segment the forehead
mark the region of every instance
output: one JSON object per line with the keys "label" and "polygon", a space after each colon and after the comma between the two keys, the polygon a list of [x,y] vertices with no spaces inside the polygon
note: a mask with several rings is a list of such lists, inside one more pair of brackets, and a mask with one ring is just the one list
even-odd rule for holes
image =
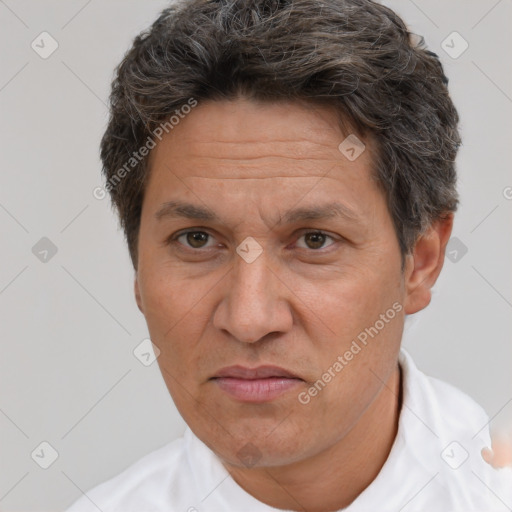
{"label": "forehead", "polygon": [[[216,160],[219,164],[213,173],[210,168],[208,176],[212,178],[251,178],[281,176],[311,176],[325,174],[325,168],[335,165],[349,171],[363,172],[372,168],[375,150],[373,141],[351,132],[348,123],[342,132],[338,114],[335,109],[302,102],[257,102],[243,98],[229,101],[209,101],[201,102],[162,138],[150,155],[150,169],[162,167],[172,168],[179,174],[188,160],[193,160],[197,171]],[[232,173],[234,169],[242,170],[250,167],[250,173]],[[285,162],[288,172],[275,173]]]}
{"label": "forehead", "polygon": [[[211,101],[200,103],[174,127],[172,131],[163,137],[151,154],[149,182],[145,192],[160,209],[164,203],[181,199],[185,196],[197,203],[198,196],[205,197],[214,193],[219,197],[228,197],[232,200],[245,200],[271,205],[282,201],[290,207],[307,194],[307,199],[316,203],[323,198],[327,201],[339,199],[357,213],[365,202],[371,205],[376,193],[380,193],[371,173],[374,158],[372,140],[362,140],[354,134],[342,132],[337,113],[330,108],[293,103],[264,103],[240,99],[232,101]],[[351,147],[355,150],[351,153],[343,152]]]}
{"label": "forehead", "polygon": [[271,142],[277,137],[281,140],[301,140],[322,142],[327,132],[331,133],[336,137],[340,136],[337,115],[333,108],[324,107],[304,101],[256,101],[241,97],[236,99],[217,101],[210,100],[202,101],[187,115],[183,117],[179,124],[179,129],[182,138],[191,142],[196,139],[221,137],[226,140],[262,141]]}

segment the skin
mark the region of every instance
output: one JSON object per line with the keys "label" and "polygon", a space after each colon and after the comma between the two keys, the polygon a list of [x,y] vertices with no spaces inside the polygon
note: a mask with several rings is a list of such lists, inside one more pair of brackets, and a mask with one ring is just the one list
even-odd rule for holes
{"label": "skin", "polygon": [[493,434],[491,441],[492,445],[491,448],[484,448],[481,453],[484,460],[494,468],[512,467],[512,425],[510,425]]}
{"label": "skin", "polygon": [[[371,175],[373,141],[365,140],[366,150],[352,163],[337,148],[345,137],[332,110],[295,103],[261,104],[240,98],[232,101],[202,102],[153,149],[141,217],[135,290],[138,306],[145,316],[152,341],[161,351],[158,361],[167,386],[180,413],[195,434],[217,454],[236,482],[257,499],[277,508],[324,512],[348,506],[375,478],[387,458],[397,432],[400,403],[400,373],[397,361],[405,317],[429,305],[431,288],[439,275],[452,226],[452,215],[433,224],[418,241],[402,270],[398,240],[381,190]],[[223,392],[211,377],[223,367],[237,364],[253,368],[267,363],[287,369],[303,379],[293,389],[271,401],[253,404],[240,402]],[[376,322],[397,301],[403,308],[306,406],[298,401],[298,393],[306,391],[350,346],[359,333]],[[344,203],[358,221],[339,217],[277,224],[290,208],[318,206],[333,201]],[[176,200],[185,201],[217,213],[219,221],[155,216],[164,203]],[[246,237],[253,237],[264,251],[250,264],[235,252]],[[165,242],[184,228],[209,234],[198,243],[184,236]],[[319,241],[310,235],[317,229],[329,235]],[[250,462],[239,454],[249,451],[253,456]]]}

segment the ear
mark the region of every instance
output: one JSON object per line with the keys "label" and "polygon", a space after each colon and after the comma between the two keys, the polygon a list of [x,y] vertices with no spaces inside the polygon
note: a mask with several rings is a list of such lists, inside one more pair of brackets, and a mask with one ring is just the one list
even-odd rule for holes
{"label": "ear", "polygon": [[136,302],[140,311],[144,314],[144,310],[143,309],[141,296],[139,286],[138,277],[138,273],[135,274],[134,287],[134,292],[136,300]]}
{"label": "ear", "polygon": [[435,221],[417,241],[411,254],[407,256],[407,261],[405,275],[406,298],[404,304],[404,310],[406,314],[412,314],[424,309],[431,301],[431,289],[440,274],[444,261],[446,246],[450,238],[453,226],[453,212],[444,217]]}

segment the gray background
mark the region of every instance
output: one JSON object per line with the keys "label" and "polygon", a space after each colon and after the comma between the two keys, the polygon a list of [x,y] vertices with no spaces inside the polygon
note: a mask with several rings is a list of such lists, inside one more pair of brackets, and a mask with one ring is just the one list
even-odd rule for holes
{"label": "gray background", "polygon": [[[107,120],[106,102],[113,70],[137,33],[149,25],[168,1],[98,0],[0,0],[0,39],[2,55],[0,70],[1,147],[0,200],[1,257],[0,274],[1,348],[0,369],[0,511],[62,510],[89,488],[113,476],[145,454],[180,435],[184,427],[168,393],[156,363],[146,367],[132,353],[147,335],[146,325],[133,300],[131,264],[108,199],[97,200],[92,190],[101,184],[98,144]],[[492,418],[493,427],[512,417],[512,346],[510,339],[512,296],[510,215],[512,207],[511,145],[512,91],[510,64],[512,0],[400,0],[386,3],[402,15],[413,31],[424,35],[430,48],[440,55],[450,80],[451,92],[461,115],[464,144],[459,159],[461,207],[456,219],[451,261],[447,260],[429,308],[408,320],[405,344],[420,368],[459,387],[480,402]],[[43,30],[49,32],[60,47],[45,60],[30,46]],[[37,465],[52,455],[40,442],[47,441],[58,453],[58,459],[46,470]],[[458,31],[470,47],[457,58],[465,43],[451,32]],[[47,241],[38,242],[46,236],[58,250],[54,256]]]}

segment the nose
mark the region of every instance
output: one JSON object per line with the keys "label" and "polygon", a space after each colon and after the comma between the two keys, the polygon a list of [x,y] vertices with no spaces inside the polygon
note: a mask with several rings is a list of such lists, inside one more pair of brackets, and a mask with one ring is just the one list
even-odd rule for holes
{"label": "nose", "polygon": [[213,323],[216,328],[227,332],[240,342],[249,343],[254,343],[271,333],[284,333],[290,330],[293,324],[293,315],[290,309],[290,297],[292,293],[283,281],[277,276],[277,271],[271,268],[265,250],[256,260],[249,263],[242,258],[236,255],[232,270],[223,281],[222,298],[214,314]]}

